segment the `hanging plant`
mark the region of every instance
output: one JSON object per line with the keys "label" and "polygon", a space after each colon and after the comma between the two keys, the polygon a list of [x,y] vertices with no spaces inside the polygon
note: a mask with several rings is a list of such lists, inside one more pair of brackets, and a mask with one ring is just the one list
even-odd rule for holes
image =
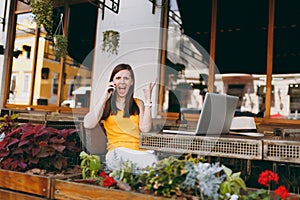
{"label": "hanging plant", "polygon": [[60,20],[58,25],[54,33],[53,41],[54,45],[54,54],[56,58],[63,58],[65,59],[68,53],[68,42],[67,38],[64,34],[63,19],[63,13],[61,13],[60,16]]}
{"label": "hanging plant", "polygon": [[54,35],[54,54],[56,58],[65,58],[67,56],[68,52],[68,41],[66,37],[62,35]]}
{"label": "hanging plant", "polygon": [[30,3],[31,11],[32,9],[32,14],[34,14],[34,20],[37,24],[39,28],[40,27],[43,26],[47,32],[48,34],[52,35],[53,19],[53,11],[54,7],[53,4],[53,0],[31,0]]}
{"label": "hanging plant", "polygon": [[116,31],[112,30],[108,30],[103,32],[102,51],[105,51],[112,54],[118,54],[119,43],[120,37],[120,33]]}

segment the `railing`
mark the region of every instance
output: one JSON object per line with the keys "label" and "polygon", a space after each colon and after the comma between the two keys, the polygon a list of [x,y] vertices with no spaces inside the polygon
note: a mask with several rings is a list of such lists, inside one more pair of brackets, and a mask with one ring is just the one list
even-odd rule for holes
{"label": "railing", "polygon": [[179,154],[188,153],[197,154],[203,156],[210,156],[225,157],[254,160],[261,160],[292,163],[300,163],[300,137],[282,137],[284,138],[276,137],[245,137],[240,136],[238,137],[229,135],[217,137],[197,136],[191,136],[170,134],[152,133],[141,133],[140,147],[145,149],[154,150],[160,152],[174,153]]}
{"label": "railing", "polygon": [[179,154],[188,153],[197,154],[203,156],[215,156],[235,158],[261,160],[263,156],[262,148],[263,144],[261,140],[257,140],[241,138],[225,137],[227,138],[221,137],[193,136],[167,134],[151,133],[142,133],[140,140],[140,147],[145,149],[149,149],[161,152],[175,153]]}

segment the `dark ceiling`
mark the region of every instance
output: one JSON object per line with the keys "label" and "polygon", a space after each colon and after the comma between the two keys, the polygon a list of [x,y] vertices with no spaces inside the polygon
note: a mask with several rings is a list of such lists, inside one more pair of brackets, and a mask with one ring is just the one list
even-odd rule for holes
{"label": "dark ceiling", "polygon": [[[221,73],[240,73],[265,74],[266,72],[268,21],[268,0],[253,0],[249,1],[233,0],[217,0],[217,23],[215,62],[218,68]],[[300,1],[294,0],[275,0],[275,20],[274,39],[273,62],[273,73],[300,73],[300,41],[298,38],[300,34],[299,28],[300,14]],[[186,35],[194,39],[209,52],[211,28],[212,4],[212,0],[177,0],[179,10],[182,20],[182,27]]]}

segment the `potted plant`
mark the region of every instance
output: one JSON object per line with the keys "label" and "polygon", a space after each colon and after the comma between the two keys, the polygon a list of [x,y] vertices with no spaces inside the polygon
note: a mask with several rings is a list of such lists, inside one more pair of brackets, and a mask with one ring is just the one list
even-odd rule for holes
{"label": "potted plant", "polygon": [[59,35],[55,34],[53,38],[54,44],[54,54],[56,58],[66,58],[66,57],[68,54],[68,42],[67,37],[66,37],[63,35]]}
{"label": "potted plant", "polygon": [[105,51],[112,54],[118,54],[119,43],[120,37],[120,33],[117,31],[111,30],[107,30],[103,32],[102,47],[102,51]]}

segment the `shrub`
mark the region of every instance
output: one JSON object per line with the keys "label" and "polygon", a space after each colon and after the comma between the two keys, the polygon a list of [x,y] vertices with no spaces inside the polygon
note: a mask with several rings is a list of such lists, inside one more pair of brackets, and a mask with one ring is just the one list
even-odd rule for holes
{"label": "shrub", "polygon": [[66,169],[76,163],[76,158],[78,157],[80,150],[77,143],[77,129],[66,129],[60,130],[42,125],[33,125],[29,123],[26,123],[19,126],[6,135],[0,143],[0,168],[17,171],[25,171],[34,168],[44,169],[48,171]]}
{"label": "shrub", "polygon": [[144,190],[156,195],[160,195],[168,197],[175,195],[180,196],[182,193],[180,186],[186,178],[187,172],[186,167],[185,169],[186,161],[184,160],[179,160],[174,157],[170,157],[159,161],[154,165],[147,168],[144,170],[148,173],[142,173],[139,177],[139,182],[145,185],[141,188]]}
{"label": "shrub", "polygon": [[9,132],[16,127],[17,127],[18,123],[16,121],[18,117],[17,113],[12,115],[5,115],[2,117],[0,117],[0,132],[5,134]]}

